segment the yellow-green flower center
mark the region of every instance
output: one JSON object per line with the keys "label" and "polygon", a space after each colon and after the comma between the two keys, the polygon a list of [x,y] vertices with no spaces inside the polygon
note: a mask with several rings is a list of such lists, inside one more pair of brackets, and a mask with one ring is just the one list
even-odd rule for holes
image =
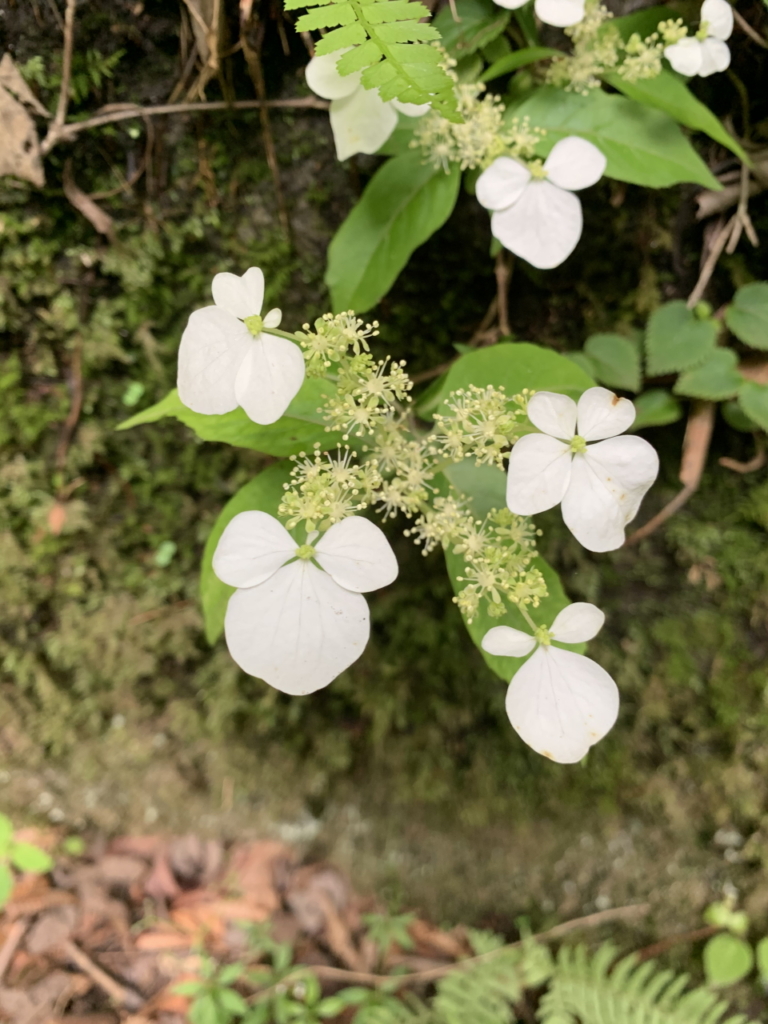
{"label": "yellow-green flower center", "polygon": [[298,559],[308,561],[314,557],[316,552],[314,547],[310,544],[304,544],[296,549],[295,554]]}
{"label": "yellow-green flower center", "polygon": [[549,175],[545,168],[542,160],[534,160],[529,162],[527,166],[533,180],[543,180]]}
{"label": "yellow-green flower center", "polygon": [[570,451],[575,454],[586,452],[587,442],[583,437],[579,435],[575,435],[570,442]]}
{"label": "yellow-green flower center", "polygon": [[709,34],[709,25],[707,21],[702,21],[698,30],[695,35],[695,38],[700,41],[703,41],[708,38]]}
{"label": "yellow-green flower center", "polygon": [[251,315],[253,316],[246,317],[244,321],[245,325],[249,331],[254,337],[258,337],[263,328],[263,318],[259,315]]}
{"label": "yellow-green flower center", "polygon": [[552,634],[544,625],[537,627],[534,633],[534,636],[538,643],[543,646],[551,646]]}

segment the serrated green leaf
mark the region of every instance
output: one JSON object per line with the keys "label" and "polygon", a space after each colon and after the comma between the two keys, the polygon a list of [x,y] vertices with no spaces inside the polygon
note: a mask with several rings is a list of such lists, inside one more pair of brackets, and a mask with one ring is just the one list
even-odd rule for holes
{"label": "serrated green leaf", "polygon": [[329,7],[316,8],[299,18],[296,23],[296,31],[302,32],[347,25],[355,23],[355,13],[350,3],[335,3]]}
{"label": "serrated green leaf", "polygon": [[0,909],[6,905],[13,889],[14,879],[11,871],[6,863],[0,861]]}
{"label": "serrated green leaf", "polygon": [[123,430],[155,422],[167,416],[172,416],[191,428],[201,440],[224,443],[280,457],[298,453],[318,443],[325,449],[334,447],[342,440],[339,432],[326,432],[321,415],[317,411],[326,395],[332,393],[334,386],[323,379],[307,378],[282,418],[274,424],[262,426],[252,422],[241,408],[223,415],[207,416],[193,412],[182,404],[175,388],[159,402],[118,425],[116,429]]}
{"label": "serrated green leaf", "polygon": [[426,24],[406,22],[393,22],[379,25],[377,37],[387,44],[400,44],[439,39],[439,34],[433,26]]}
{"label": "serrated green leaf", "polygon": [[768,386],[752,381],[745,381],[741,386],[737,398],[739,405],[744,413],[762,429],[768,432]]}
{"label": "serrated green leaf", "polygon": [[454,20],[451,8],[447,6],[438,12],[433,22],[440,34],[444,46],[453,57],[460,58],[475,52],[490,43],[504,31],[510,20],[510,11],[502,9],[490,0],[457,0],[456,5],[458,20]]}
{"label": "serrated green leaf", "polygon": [[480,82],[488,82],[520,68],[545,59],[562,55],[562,51],[545,47],[527,47],[506,55],[493,62],[479,78]]}
{"label": "serrated green leaf", "polygon": [[667,389],[653,388],[633,399],[636,411],[636,417],[630,429],[636,431],[647,427],[662,426],[676,422],[682,418],[683,410],[681,405]]}
{"label": "serrated green leaf", "polygon": [[743,939],[727,933],[714,936],[706,944],[703,951],[703,965],[707,981],[711,986],[721,987],[734,984],[746,977],[752,969],[754,962],[754,957],[751,945]]}
{"label": "serrated green leaf", "polygon": [[607,160],[606,176],[649,187],[661,188],[684,182],[696,183],[710,189],[721,189],[720,185],[677,125],[668,115],[621,96],[594,90],[587,95],[566,92],[551,86],[542,86],[532,91],[518,104],[507,108],[505,120],[529,116],[532,124],[547,129],[547,134],[536,148],[540,156],[547,155],[556,142],[569,135],[577,135],[590,141],[602,151]]}
{"label": "serrated green leaf", "polygon": [[744,382],[737,370],[738,358],[732,350],[725,348],[716,348],[706,359],[704,363],[681,374],[673,389],[675,394],[710,401],[722,401],[735,396]]}
{"label": "serrated green leaf", "polygon": [[42,874],[52,870],[53,862],[49,854],[29,842],[14,842],[10,849],[10,859],[12,864],[21,871],[25,872]]}
{"label": "serrated green leaf", "polygon": [[732,304],[727,307],[725,313],[725,320],[728,327],[739,340],[753,348],[764,351],[768,349],[768,282],[754,282],[740,287],[735,294]]}
{"label": "serrated green leaf", "polygon": [[373,41],[369,40],[367,42],[343,54],[337,63],[337,70],[342,76],[368,68],[372,72],[377,71],[381,80],[365,83],[371,86],[378,86],[396,74],[394,67],[389,62],[377,63],[382,55],[379,47]]}
{"label": "serrated green leaf", "polygon": [[662,69],[658,77],[629,82],[613,71],[602,75],[603,80],[632,100],[663,111],[688,128],[706,133],[711,138],[730,150],[750,166],[751,161],[740,145],[727,131],[723,125],[707,106],[700,102],[688,88],[683,78],[673,71]]}
{"label": "serrated green leaf", "polygon": [[403,20],[412,20],[430,16],[429,10],[422,4],[413,0],[377,0],[377,2],[365,5],[365,19],[372,24],[376,25],[388,22]]}
{"label": "serrated green leaf", "polygon": [[366,312],[386,294],[416,248],[423,243],[447,220],[456,202],[461,177],[458,165],[453,165],[449,174],[422,162],[421,154],[412,151],[388,160],[377,170],[360,199],[330,243],[325,281],[330,289],[334,312],[354,309],[358,312]]}
{"label": "serrated green leaf", "polygon": [[609,387],[635,392],[639,391],[642,377],[640,352],[636,344],[624,336],[610,333],[601,333],[590,336],[585,343],[584,351],[594,365],[594,374],[597,381]]}
{"label": "serrated green leaf", "polygon": [[[333,53],[340,49],[345,49],[365,42],[367,37],[364,29],[358,22],[344,27],[334,29],[322,37],[316,44],[315,51],[317,56]],[[301,32],[302,18],[296,22],[296,29]]]}
{"label": "serrated green leaf", "polygon": [[682,300],[674,300],[661,306],[652,313],[648,321],[645,338],[647,371],[651,377],[686,370],[702,363],[714,350],[717,338],[717,326],[710,320],[699,320]]}
{"label": "serrated green leaf", "polygon": [[284,493],[283,483],[289,483],[291,463],[282,461],[267,468],[242,487],[224,506],[212,528],[206,542],[201,563],[200,578],[200,592],[206,638],[210,644],[214,644],[223,631],[227,603],[235,588],[229,587],[217,578],[212,567],[213,555],[219,540],[227,524],[241,511],[260,510],[275,516]]}

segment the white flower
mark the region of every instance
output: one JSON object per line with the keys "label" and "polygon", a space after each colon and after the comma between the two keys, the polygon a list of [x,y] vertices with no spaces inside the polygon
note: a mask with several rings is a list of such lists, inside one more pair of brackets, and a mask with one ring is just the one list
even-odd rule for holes
{"label": "white flower", "polygon": [[730,50],[726,42],[732,33],[734,21],[732,6],[725,0],[704,0],[701,9],[701,26],[696,36],[691,37],[687,36],[664,49],[664,54],[675,71],[686,76],[698,75],[704,77],[726,70],[730,64]]}
{"label": "white flower", "polygon": [[570,397],[550,392],[538,392],[528,401],[528,419],[544,433],[524,435],[514,446],[510,455],[507,488],[507,504],[512,512],[528,516],[561,504],[564,523],[587,550],[599,552],[613,550],[624,544],[624,527],[636,516],[641,500],[658,475],[659,460],[654,448],[645,440],[636,436],[616,436],[627,430],[636,418],[634,404],[599,386],[584,391],[577,405]]}
{"label": "white flower", "polygon": [[550,269],[562,263],[574,250],[582,231],[582,212],[580,200],[572,192],[596,184],[605,170],[606,159],[599,149],[589,142],[576,136],[569,136],[557,142],[542,166],[533,163],[530,168],[510,157],[498,157],[480,176],[476,185],[476,196],[481,205],[492,211],[491,232],[507,249],[540,269]]}
{"label": "white flower", "polygon": [[[558,27],[569,27],[582,21],[585,13],[585,0],[535,0],[534,9],[536,14],[543,23]],[[529,0],[493,0],[497,5],[507,9],[517,9],[525,5]]]}
{"label": "white flower", "polygon": [[357,153],[371,154],[376,153],[392,133],[397,124],[399,111],[410,117],[418,117],[430,110],[430,104],[416,105],[393,100],[388,102],[382,101],[377,89],[366,89],[361,82],[361,71],[342,76],[337,70],[338,61],[345,51],[338,51],[331,54],[312,57],[305,70],[308,85],[318,95],[330,101],[330,120],[338,159],[342,161]]}
{"label": "white flower", "polygon": [[619,705],[618,689],[613,679],[601,666],[585,656],[553,646],[551,640],[572,645],[592,639],[603,626],[604,613],[590,603],[574,603],[560,612],[549,630],[538,629],[536,637],[507,626],[497,626],[488,631],[482,641],[483,649],[493,655],[518,658],[524,657],[536,648],[535,653],[512,677],[506,696],[506,710],[511,723],[524,742],[542,755],[560,763],[575,763],[583,758],[591,746],[604,737],[616,721]]}
{"label": "white flower", "polygon": [[244,671],[291,695],[308,694],[326,686],[360,656],[370,636],[369,609],[361,593],[383,587],[395,580],[398,570],[395,556],[381,529],[363,517],[352,516],[335,524],[315,543],[315,533],[300,547],[277,519],[262,511],[246,511],[235,516],[226,527],[214,553],[213,570],[223,582],[238,588],[229,600],[225,620],[225,637],[231,656]]}
{"label": "white flower", "polygon": [[177,383],[180,402],[195,412],[208,415],[224,414],[241,406],[252,421],[263,425],[272,423],[280,418],[301,387],[305,373],[304,359],[300,349],[289,340],[263,332],[262,328],[276,328],[281,322],[281,310],[272,308],[262,320],[260,316],[264,292],[264,277],[260,268],[252,267],[239,277],[231,273],[218,273],[213,279],[212,292],[215,305],[202,308],[192,313],[181,339],[178,362]]}

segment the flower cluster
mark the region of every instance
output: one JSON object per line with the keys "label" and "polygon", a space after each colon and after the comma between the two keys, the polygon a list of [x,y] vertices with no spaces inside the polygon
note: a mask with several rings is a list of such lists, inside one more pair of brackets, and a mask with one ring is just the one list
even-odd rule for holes
{"label": "flower cluster", "polygon": [[304,521],[307,530],[324,529],[364,509],[371,503],[374,494],[382,481],[375,464],[368,462],[362,465],[355,464],[356,453],[347,447],[334,458],[320,451],[318,445],[310,458],[306,453],[290,457],[295,464],[291,471],[292,483],[284,485],[285,494],[278,510],[280,516],[286,520],[290,529]]}
{"label": "flower cluster", "polygon": [[656,77],[661,70],[661,49],[658,33],[654,33],[644,39],[635,32],[625,44],[617,29],[608,23],[613,16],[599,0],[587,0],[582,20],[564,30],[573,42],[573,54],[554,58],[547,71],[546,81],[563,89],[585,95],[600,85],[600,75],[613,70],[629,82]]}
{"label": "flower cluster", "polygon": [[413,385],[404,368],[406,363],[385,359],[376,361],[368,352],[362,352],[349,359],[340,361],[338,373],[336,395],[326,403],[324,415],[330,429],[343,431],[343,440],[349,440],[350,436],[365,437],[370,435],[389,418],[392,410],[401,402],[410,402],[409,392]]}
{"label": "flower cluster", "polygon": [[314,321],[314,331],[308,323],[303,324],[303,330],[294,334],[304,354],[307,375],[311,377],[323,377],[331,366],[345,358],[350,348],[357,355],[369,351],[368,339],[378,335],[378,322],[366,324],[351,311],[338,314],[327,313]]}
{"label": "flower cluster", "polygon": [[502,387],[496,388],[491,385],[482,388],[472,385],[466,390],[460,389],[452,394],[446,403],[447,413],[437,413],[434,418],[436,430],[433,441],[434,450],[452,461],[457,462],[467,457],[475,458],[476,464],[489,464],[501,467],[510,446],[518,437],[519,418],[524,416],[529,392],[525,391],[511,400],[518,408],[510,407],[510,402]]}
{"label": "flower cluster", "polygon": [[675,71],[688,77],[696,75],[704,77],[726,70],[730,64],[730,50],[726,42],[732,34],[734,21],[733,10],[727,0],[703,0],[699,30],[691,37],[680,19],[660,23],[659,31],[664,41],[664,55]]}

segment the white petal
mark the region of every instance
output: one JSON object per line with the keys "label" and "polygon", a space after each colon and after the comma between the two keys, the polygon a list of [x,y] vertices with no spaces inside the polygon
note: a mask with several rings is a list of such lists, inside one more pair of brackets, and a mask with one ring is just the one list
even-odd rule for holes
{"label": "white petal", "polygon": [[223,414],[236,409],[235,381],[238,370],[249,348],[251,337],[243,323],[226,311],[215,306],[210,306],[196,311],[191,315],[182,336],[178,358],[177,383],[180,401],[195,412],[208,415]]}
{"label": "white petal", "polygon": [[673,69],[680,74],[690,77],[698,74],[702,64],[702,54],[701,43],[693,37],[686,37],[675,43],[666,47],[663,52]]}
{"label": "white petal", "polygon": [[523,6],[529,0],[493,0],[497,5],[506,9],[514,10]]}
{"label": "white petal", "polygon": [[515,444],[510,455],[508,473],[506,498],[509,509],[519,515],[531,515],[552,508],[562,500],[569,483],[572,457],[568,445],[545,434],[531,434],[523,437]]}
{"label": "white petal", "polygon": [[506,710],[511,723],[523,740],[537,752],[559,763],[575,763],[581,760],[592,745],[600,740],[612,727],[618,715],[619,695],[615,682],[602,667],[590,659],[576,653],[553,647],[540,647],[511,680],[506,697]]}
{"label": "white petal", "polygon": [[310,60],[305,69],[306,80],[311,90],[324,99],[333,100],[341,99],[350,95],[360,86],[361,72],[355,72],[349,75],[343,76],[337,71],[337,65],[340,58],[347,50],[340,50],[327,55],[315,56]]}
{"label": "white petal", "polygon": [[585,11],[585,0],[535,0],[534,8],[537,16],[546,24],[558,27],[566,27],[577,24],[583,20]]}
{"label": "white petal", "polygon": [[331,526],[319,542],[315,545],[318,562],[340,586],[355,592],[367,592],[386,586],[394,581],[398,574],[398,565],[394,552],[381,529],[369,520],[359,516],[351,516]]}
{"label": "white petal", "polygon": [[559,642],[571,644],[585,642],[594,638],[603,626],[605,619],[604,613],[593,604],[584,602],[575,602],[565,608],[558,614],[550,628],[553,638]]}
{"label": "white petal", "polygon": [[303,383],[305,372],[305,363],[300,348],[287,339],[261,333],[251,344],[238,372],[235,382],[235,394],[238,402],[252,421],[262,425],[267,425],[277,421],[283,414]]}
{"label": "white petal", "polygon": [[538,429],[551,436],[570,441],[574,437],[576,430],[577,407],[575,402],[567,396],[557,393],[542,391],[535,394],[528,402],[527,411],[529,419]]}
{"label": "white petal", "polygon": [[269,310],[263,319],[263,324],[264,328],[278,328],[282,319],[282,311],[278,308],[274,308]]}
{"label": "white petal", "polygon": [[276,518],[265,512],[253,510],[239,513],[226,526],[215,550],[212,563],[216,576],[226,584],[240,588],[253,587],[265,581],[294,556],[298,545],[285,528]]}
{"label": "white petal", "polygon": [[544,167],[551,182],[558,187],[572,191],[583,189],[595,184],[603,176],[607,163],[606,157],[597,147],[588,141],[577,136],[569,136],[557,142],[544,162]]}
{"label": "white petal", "polygon": [[594,387],[585,391],[579,399],[577,422],[578,434],[588,441],[597,441],[623,433],[633,424],[637,413],[632,402],[615,394],[607,389],[600,387]]}
{"label": "white petal", "polygon": [[715,73],[724,71],[729,67],[731,58],[730,50],[726,42],[710,36],[701,43],[702,60],[699,72],[700,77],[707,77]]}
{"label": "white petal", "polygon": [[582,229],[582,213],[580,201],[577,196],[546,181],[531,181],[517,202],[506,210],[492,214],[491,227],[492,233],[507,249],[540,269],[550,269],[559,265],[572,253],[578,242]]}
{"label": "white petal", "polygon": [[329,575],[307,561],[299,560],[283,567],[265,582],[256,587],[238,590],[230,599],[225,618],[225,636],[231,656],[243,670],[285,693],[295,695],[311,693],[327,685],[359,657],[370,635],[369,610],[364,598],[337,585]]}
{"label": "white petal", "polygon": [[730,3],[725,0],[705,0],[701,7],[700,20],[707,23],[709,35],[721,40],[727,40],[733,32],[734,19],[733,10]]}
{"label": "white petal", "polygon": [[421,117],[431,109],[431,103],[417,104],[403,102],[396,99],[390,101],[391,106],[397,111],[411,118],[417,117]]}
{"label": "white petal", "polygon": [[498,626],[490,629],[482,639],[482,647],[487,653],[499,656],[521,658],[530,653],[537,646],[537,641],[530,635],[508,626]]}
{"label": "white petal", "polygon": [[636,516],[641,501],[658,474],[658,457],[652,446],[644,439],[634,436],[613,437],[587,447],[587,451],[574,457],[569,485],[562,502],[563,520],[579,542],[589,550],[597,552],[615,550],[624,543],[624,527]]}
{"label": "white petal", "polygon": [[372,154],[378,151],[391,134],[397,124],[397,113],[390,104],[382,101],[376,89],[368,90],[361,86],[352,94],[342,99],[332,101],[330,109],[330,119],[336,147],[337,158],[342,161],[357,153]]}
{"label": "white petal", "polygon": [[509,157],[498,157],[479,177],[475,186],[476,197],[482,206],[493,211],[505,209],[514,203],[522,194],[530,180],[530,173],[524,165]]}
{"label": "white petal", "polygon": [[242,320],[249,316],[258,315],[262,307],[264,291],[264,276],[260,268],[251,267],[240,277],[231,273],[220,273],[214,276],[212,287],[212,294],[216,305]]}

